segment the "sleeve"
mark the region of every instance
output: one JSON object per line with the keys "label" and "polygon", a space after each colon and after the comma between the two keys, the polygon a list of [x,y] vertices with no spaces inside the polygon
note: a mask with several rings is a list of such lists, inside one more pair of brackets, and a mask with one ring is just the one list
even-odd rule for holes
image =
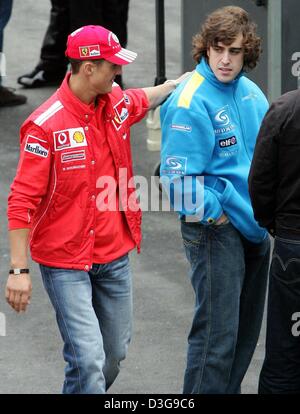
{"label": "sleeve", "polygon": [[280,103],[273,103],[264,118],[260,129],[255,148],[248,179],[249,189],[250,196],[255,218],[261,227],[266,227],[270,233],[275,228],[276,191],[278,183],[277,174],[278,143],[281,127],[283,120],[279,118],[282,113]]}
{"label": "sleeve", "polygon": [[142,120],[147,113],[149,109],[149,101],[145,93],[142,89],[129,89],[124,92],[124,97],[125,101],[129,114],[129,124],[130,126]]}
{"label": "sleeve", "polygon": [[207,223],[212,223],[222,215],[223,210],[217,195],[214,190],[205,184],[205,180],[206,170],[212,159],[215,145],[215,137],[213,127],[208,115],[202,111],[196,112],[189,109],[177,107],[169,107],[166,112],[164,105],[161,110],[162,130],[161,169],[161,178],[163,186],[170,198],[170,200],[176,211],[184,215],[195,215],[200,222]]}
{"label": "sleeve", "polygon": [[47,192],[51,162],[51,148],[48,137],[42,129],[34,124],[31,124],[21,129],[20,146],[20,156],[16,174],[12,184],[8,198],[8,209],[7,213],[9,230],[21,228],[31,228],[32,218],[42,198]]}

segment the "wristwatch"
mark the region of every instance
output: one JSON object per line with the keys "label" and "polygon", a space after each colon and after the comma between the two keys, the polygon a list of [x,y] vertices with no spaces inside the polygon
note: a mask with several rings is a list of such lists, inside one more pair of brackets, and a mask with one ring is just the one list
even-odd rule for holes
{"label": "wristwatch", "polygon": [[29,269],[27,268],[19,269],[21,268],[14,268],[16,269],[11,269],[9,270],[9,274],[19,275],[25,273],[29,274],[27,273],[29,273]]}

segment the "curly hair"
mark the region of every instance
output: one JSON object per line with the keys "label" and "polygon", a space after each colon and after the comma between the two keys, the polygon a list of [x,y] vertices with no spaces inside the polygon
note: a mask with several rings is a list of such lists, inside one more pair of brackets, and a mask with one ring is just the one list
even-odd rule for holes
{"label": "curly hair", "polygon": [[261,46],[261,38],[257,36],[256,31],[257,26],[250,18],[248,13],[242,8],[234,6],[226,6],[216,10],[209,15],[202,26],[200,32],[193,37],[192,46],[192,56],[198,64],[203,57],[208,58],[207,53],[207,49],[212,46],[216,46],[220,42],[221,42],[228,46],[235,40],[239,33],[242,33],[243,37],[244,59],[244,64],[243,68],[245,71],[249,71],[255,68],[259,59],[259,57],[262,51]]}

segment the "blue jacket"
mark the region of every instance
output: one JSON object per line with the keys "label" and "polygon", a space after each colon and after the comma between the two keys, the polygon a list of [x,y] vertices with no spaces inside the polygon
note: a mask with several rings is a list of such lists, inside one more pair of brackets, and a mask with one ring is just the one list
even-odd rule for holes
{"label": "blue jacket", "polygon": [[266,231],[255,221],[248,191],[248,176],[257,136],[263,118],[269,106],[266,98],[257,85],[241,74],[230,83],[222,83],[216,78],[205,59],[202,59],[195,71],[188,79],[181,83],[161,108],[162,141],[161,156],[161,172],[162,182],[169,195],[174,208],[180,215],[195,216],[196,220],[208,225],[214,223],[224,212],[235,227],[249,240],[255,243],[261,242],[266,236]]}

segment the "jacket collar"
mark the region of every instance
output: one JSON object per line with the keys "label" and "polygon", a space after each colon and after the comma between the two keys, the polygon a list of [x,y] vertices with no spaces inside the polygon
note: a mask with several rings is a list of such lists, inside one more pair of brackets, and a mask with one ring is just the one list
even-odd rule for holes
{"label": "jacket collar", "polygon": [[202,58],[199,64],[197,65],[196,70],[199,73],[210,83],[217,87],[218,88],[223,90],[227,90],[236,86],[238,81],[240,78],[244,73],[242,70],[235,79],[230,82],[227,83],[221,82],[217,79],[215,75],[211,69],[206,59],[207,58]]}
{"label": "jacket collar", "polygon": [[72,113],[78,118],[86,123],[90,121],[95,114],[97,109],[101,108],[102,109],[106,104],[109,99],[108,95],[99,96],[97,99],[97,105],[91,104],[89,105],[81,101],[78,97],[74,95],[69,86],[69,80],[72,72],[68,72],[65,77],[60,87],[57,92],[59,100],[61,101],[63,105],[68,111]]}

